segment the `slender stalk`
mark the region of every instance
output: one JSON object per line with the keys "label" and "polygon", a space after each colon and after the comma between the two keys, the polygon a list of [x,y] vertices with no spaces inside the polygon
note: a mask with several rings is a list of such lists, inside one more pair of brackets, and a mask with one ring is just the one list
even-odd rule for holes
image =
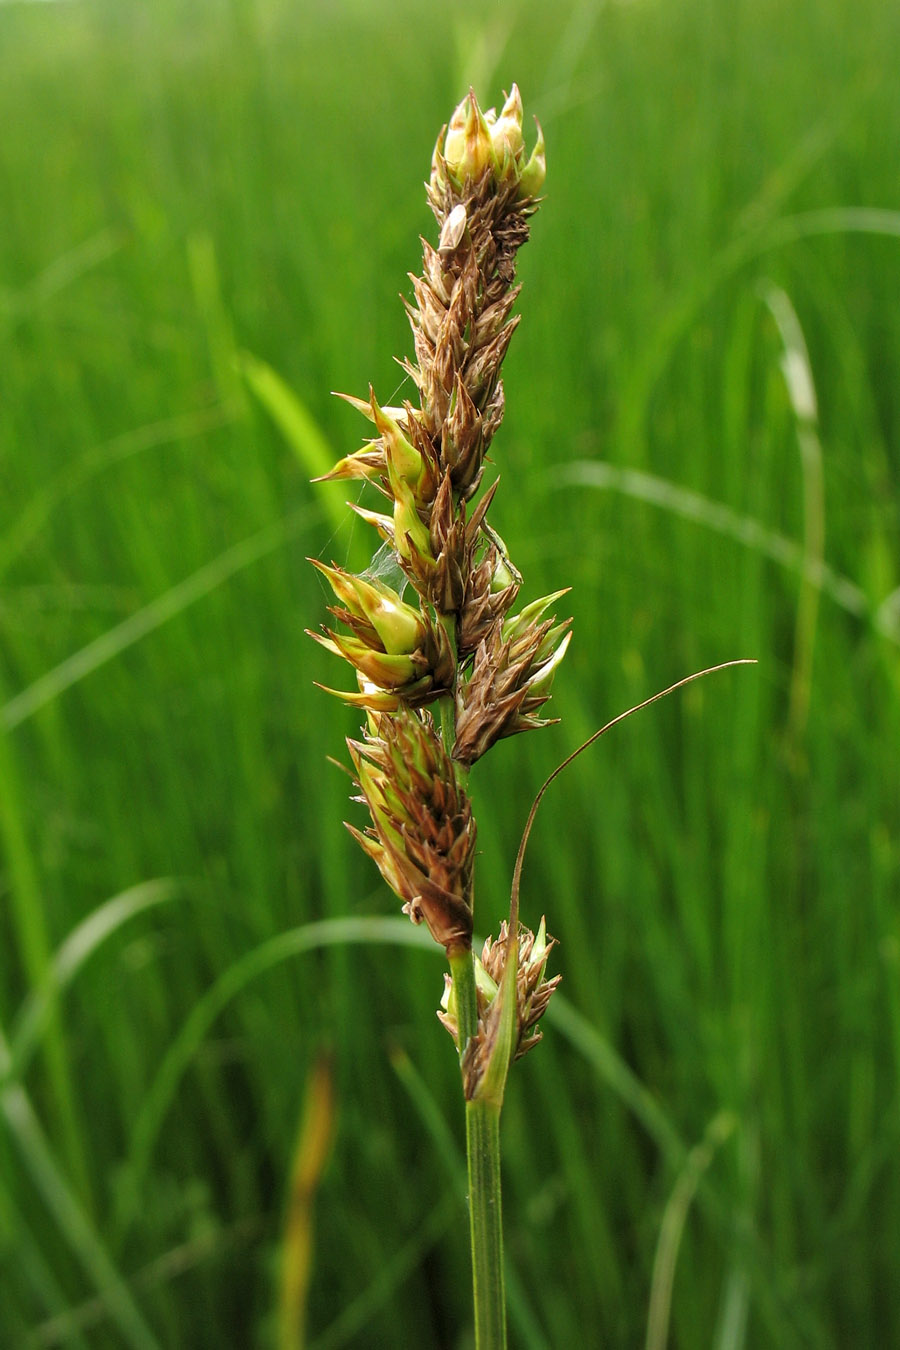
{"label": "slender stalk", "polygon": [[506,1326],[503,1252],[499,1126],[500,1106],[492,1102],[474,1100],[466,1103],[466,1125],[476,1350],[506,1350]]}
{"label": "slender stalk", "polygon": [[455,714],[453,696],[440,699],[440,716],[441,736],[444,747],[448,755],[451,754],[455,738]]}
{"label": "slender stalk", "polygon": [[[476,1350],[506,1350],[505,1288],[504,1283],[499,1121],[500,1105],[492,1102],[466,1101],[466,1131],[469,1209]],[[477,991],[474,958],[470,947],[448,953],[456,1001],[458,1024],[458,1051],[461,1059],[469,1042],[478,1030]],[[448,754],[452,752],[456,734],[456,713],[455,692],[440,701],[442,738]],[[444,625],[456,656],[455,624],[451,618]]]}
{"label": "slender stalk", "polygon": [[[452,756],[456,735],[456,690],[458,679],[458,667],[452,690],[439,700],[441,732],[442,741],[447,755]],[[452,655],[454,667],[457,668],[458,650],[455,615],[440,614],[438,618],[446,635]],[[457,773],[464,774],[463,765],[457,767]]]}
{"label": "slender stalk", "polygon": [[477,1003],[475,969],[473,954],[470,948],[449,952],[449,960],[456,1003],[458,1024],[458,1050],[461,1059],[470,1038],[477,1033]]}
{"label": "slender stalk", "polygon": [[[476,1350],[502,1350],[506,1346],[499,1123],[501,1103],[491,1100],[477,1099],[466,1101],[466,1131],[470,1233]],[[461,1058],[470,1039],[477,1031],[477,1008],[475,968],[471,949],[450,955],[459,1026],[458,1043]]]}

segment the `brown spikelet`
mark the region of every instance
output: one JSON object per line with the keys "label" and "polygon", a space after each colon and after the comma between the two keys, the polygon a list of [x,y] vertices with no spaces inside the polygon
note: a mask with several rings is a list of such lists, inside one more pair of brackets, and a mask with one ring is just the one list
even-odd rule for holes
{"label": "brown spikelet", "polygon": [[[538,1027],[552,996],[562,979],[561,974],[545,980],[547,959],[557,940],[546,936],[543,918],[537,934],[519,924],[516,973],[516,1032],[512,1058],[520,1059],[541,1040],[542,1034]],[[490,993],[481,982],[477,988],[478,1030],[469,1042],[462,1063],[464,1081],[477,1086],[490,1054],[495,1022],[499,1011],[497,995],[505,970],[508,948],[508,923],[503,920],[497,938],[485,940],[480,959],[481,967],[495,987]],[[446,1010],[451,1001],[449,984],[445,991],[444,1008],[438,1014],[439,1020],[454,1037],[458,1034],[455,1014]]]}
{"label": "brown spikelet", "polygon": [[448,949],[466,947],[471,944],[473,871],[476,830],[470,802],[429,715],[401,708],[393,716],[383,715],[361,741],[348,741],[362,796],[370,811],[372,824],[365,834],[349,827],[404,904],[403,909],[415,923],[425,922],[434,938]]}
{"label": "brown spikelet", "polygon": [[498,740],[548,723],[534,715],[550,697],[549,684],[550,669],[545,680],[542,676],[548,664],[560,659],[568,639],[569,619],[558,625],[552,619],[532,623],[515,636],[505,636],[503,620],[495,619],[475,650],[473,667],[462,693],[453,755],[462,763],[471,765]]}

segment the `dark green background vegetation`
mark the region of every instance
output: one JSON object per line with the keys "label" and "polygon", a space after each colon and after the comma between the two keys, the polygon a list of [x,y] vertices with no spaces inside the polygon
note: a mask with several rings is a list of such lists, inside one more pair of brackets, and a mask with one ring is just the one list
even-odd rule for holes
{"label": "dark green background vegetation", "polygon": [[[507,419],[492,452],[502,480],[493,515],[532,596],[569,584],[576,639],[555,684],[558,727],[501,744],[473,774],[480,842],[477,927],[486,934],[504,913],[518,833],[541,778],[598,724],[695,668],[749,655],[760,665],[714,677],[627,722],[577,762],[547,796],[524,877],[523,917],[547,915],[565,984],[543,1045],[512,1074],[503,1128],[513,1344],[530,1347],[643,1344],[659,1241],[674,1269],[669,1344],[682,1348],[899,1345],[900,1064],[900,305],[900,7],[881,0],[658,0],[439,5],[239,0],[0,6],[0,1345],[247,1347],[272,1343],[288,1179],[311,1065],[330,1050],[338,1112],[334,1148],[318,1192],[309,1344],[319,1347],[468,1346],[466,1219],[457,1189],[462,1117],[452,1048],[435,1019],[442,960],[425,946],[341,944],[300,952],[310,922],[397,914],[397,905],[342,829],[350,783],[327,763],[359,720],[312,686],[347,678],[302,632],[324,618],[326,595],[304,557],[365,558],[366,529],[337,535],[305,465],[248,388],[238,354],[267,361],[294,389],[337,457],[359,446],[366,426],[330,389],[402,397],[395,357],[411,350],[399,293],[432,224],[422,193],[435,133],[471,81],[487,104],[515,79],[548,137],[547,197],[520,263],[522,324],[506,364]],[[812,375],[819,421],[804,416],[802,381]]]}

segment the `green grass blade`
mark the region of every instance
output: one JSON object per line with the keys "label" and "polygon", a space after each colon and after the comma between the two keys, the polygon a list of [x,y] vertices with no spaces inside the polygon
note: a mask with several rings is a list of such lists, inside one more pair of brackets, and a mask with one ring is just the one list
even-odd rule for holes
{"label": "green grass blade", "polygon": [[120,655],[171,619],[214,591],[232,576],[255,563],[307,528],[316,517],[315,508],[306,507],[287,518],[267,526],[227,550],[139,610],[67,658],[0,707],[0,725],[9,730],[18,726],[69,688]]}
{"label": "green grass blade", "polygon": [[73,493],[105,469],[146,451],[169,445],[219,429],[233,422],[235,413],[223,404],[214,404],[197,412],[190,412],[153,422],[130,430],[88,450],[41,485],[0,539],[0,578],[4,575],[12,564],[37,542],[55,510]]}
{"label": "green grass blade", "polygon": [[388,1303],[394,1293],[422,1262],[423,1257],[445,1237],[458,1215],[458,1203],[454,1195],[446,1193],[430,1210],[420,1226],[400,1249],[386,1257],[371,1283],[345,1306],[328,1328],[309,1342],[308,1350],[338,1350],[358,1337],[375,1314]]}
{"label": "green grass blade", "polygon": [[[32,988],[42,984],[50,964],[50,947],[44,899],[39,880],[38,869],[27,826],[21,776],[7,732],[0,725],[0,842],[6,865],[11,931],[22,967]],[[78,1120],[64,1031],[56,1009],[51,1006],[48,1010],[44,1054],[52,1097],[59,1120],[64,1155],[83,1197],[90,1196],[90,1182]],[[0,1077],[7,1059],[5,1042],[0,1042]]]}
{"label": "green grass blade", "polygon": [[[64,1178],[25,1091],[20,1084],[8,1083],[0,1089],[0,1115],[17,1147],[30,1177],[73,1255],[93,1282],[126,1344],[134,1350],[159,1350],[159,1343],[148,1326],[85,1213]],[[0,1037],[0,1072],[5,1072],[9,1064],[9,1051],[5,1038]]]}
{"label": "green grass blade", "polygon": [[178,886],[170,878],[141,883],[112,898],[88,916],[72,931],[49,961],[41,982],[29,992],[10,1031],[8,1077],[21,1078],[50,1025],[60,995],[71,985],[87,962],[105,942],[130,920],[149,909],[174,899],[179,892]]}
{"label": "green grass blade", "polygon": [[687,1151],[676,1129],[657,1101],[598,1030],[563,997],[556,993],[545,1014],[545,1020],[559,1031],[588,1061],[604,1081],[641,1123],[672,1166],[680,1167]]}
{"label": "green grass blade", "polygon": [[620,493],[634,500],[646,502],[683,519],[691,521],[758,553],[801,577],[854,617],[868,620],[885,637],[900,644],[900,626],[892,612],[895,603],[889,595],[873,613],[868,597],[861,587],[795,541],[766,526],[755,518],[738,513],[721,503],[655,475],[601,461],[576,461],[559,469],[554,476],[554,487],[587,486]]}
{"label": "green grass blade", "polygon": [[737,1121],[732,1113],[720,1112],[709,1125],[701,1143],[692,1149],[677,1180],[664,1213],[657,1246],[649,1304],[646,1350],[664,1350],[668,1342],[672,1293],[677,1258],[684,1227],[690,1206],[703,1175],[712,1163],[715,1153],[734,1131]]}
{"label": "green grass blade", "polygon": [[818,622],[820,589],[812,578],[821,575],[824,564],[825,536],[825,494],[822,451],[818,431],[818,400],[805,336],[794,306],[785,290],[770,284],[762,288],[763,299],[777,323],[783,346],[782,371],[795,420],[803,483],[803,563],[795,622],[795,634],[787,728],[792,762],[796,764],[800,743],[804,737],[810,708],[814,649]]}
{"label": "green grass blade", "polygon": [[[247,351],[239,355],[239,368],[251,391],[282,433],[304,472],[311,479],[316,479],[330,472],[339,458],[300,397],[270,365]],[[345,485],[333,482],[316,482],[312,485],[322,504],[332,528],[343,537],[347,534],[348,522]]]}
{"label": "green grass blade", "polygon": [[231,1001],[252,981],[274,967],[299,955],[328,946],[352,944],[385,944],[418,948],[439,955],[440,951],[426,931],[398,918],[369,917],[326,920],[299,927],[278,935],[244,954],[221,974],[213,985],[195,1005],[169,1049],[137,1115],[128,1153],[126,1177],[121,1189],[117,1226],[122,1230],[133,1220],[139,1201],[139,1191],[165,1116],[171,1106],[181,1078],[214,1022]]}
{"label": "green grass blade", "polygon": [[11,327],[79,280],[88,272],[104,263],[124,245],[125,237],[122,232],[110,227],[104,227],[95,234],[57,257],[29,282],[16,292],[0,290],[0,324],[5,323]]}
{"label": "green grass blade", "polygon": [[[0,1190],[0,1250],[15,1252],[18,1279],[28,1290],[44,1317],[66,1316],[70,1301],[68,1295],[49,1262],[45,1253],[43,1237],[30,1221],[34,1216],[23,1213],[21,1207],[17,1207],[9,1187],[3,1186]],[[15,1331],[16,1344],[26,1344],[26,1329],[30,1327],[30,1315],[24,1310]],[[69,1342],[73,1350],[90,1350],[79,1331],[74,1331]],[[4,1301],[6,1308],[11,1310],[14,1300],[11,1278],[7,1278],[4,1285]]]}

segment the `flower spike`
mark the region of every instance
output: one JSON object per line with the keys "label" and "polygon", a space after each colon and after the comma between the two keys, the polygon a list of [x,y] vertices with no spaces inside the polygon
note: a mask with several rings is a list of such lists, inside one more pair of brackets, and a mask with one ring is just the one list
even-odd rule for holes
{"label": "flower spike", "polygon": [[[357,688],[337,695],[367,714],[362,739],[349,743],[362,801],[368,806],[371,828],[350,830],[416,921],[424,921],[449,951],[470,943],[474,824],[465,785],[470,767],[499,739],[549,724],[540,714],[569,641],[569,622],[548,617],[561,591],[512,610],[523,582],[487,517],[498,483],[479,495],[491,446],[505,407],[501,369],[517,328],[515,266],[517,251],[526,240],[546,167],[542,131],[530,153],[524,141],[522,95],[514,83],[499,109],[483,110],[473,89],[458,104],[435,144],[427,193],[438,224],[436,238],[423,241],[423,266],[405,303],[413,335],[414,357],[401,360],[416,398],[397,406],[380,403],[370,386],[367,397],[342,396],[371,423],[371,438],[336,464],[328,477],[367,482],[381,494],[381,503],[353,502],[351,507],[383,540],[371,567],[359,576],[334,563],[313,562],[334,593],[333,627],[312,635],[321,647],[353,666]],[[491,978],[484,965],[479,976],[488,986]],[[522,962],[531,949],[522,936]]]}

